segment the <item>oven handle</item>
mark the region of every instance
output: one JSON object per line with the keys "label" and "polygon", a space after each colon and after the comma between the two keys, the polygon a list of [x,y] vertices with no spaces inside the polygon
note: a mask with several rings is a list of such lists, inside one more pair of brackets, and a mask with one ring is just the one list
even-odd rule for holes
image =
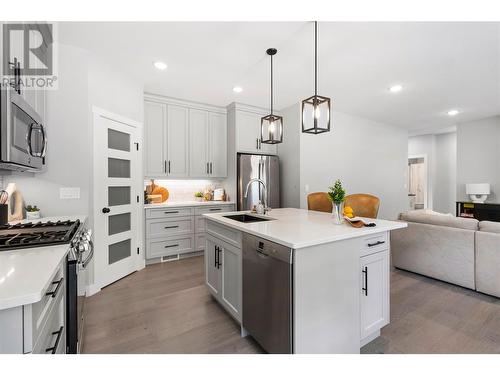
{"label": "oven handle", "polygon": [[[42,158],[45,157],[47,145],[47,139],[45,129],[43,125],[44,124],[31,123],[28,130],[27,137],[27,150],[29,155],[33,157],[38,157]],[[41,151],[35,155],[34,153],[33,155],[32,142],[32,137],[33,129],[35,124],[39,126],[40,131],[42,135],[42,140],[43,146]]]}
{"label": "oven handle", "polygon": [[94,245],[92,241],[93,240],[89,240],[90,253],[89,254],[85,260],[84,260],[82,264],[83,268],[84,268],[88,265],[90,261],[93,257],[94,253]]}
{"label": "oven handle", "polygon": [[40,128],[42,133],[43,139],[43,147],[41,152],[40,153],[40,157],[42,157],[42,158],[46,156],[47,140],[47,136],[45,130],[45,128],[43,124],[40,124]]}
{"label": "oven handle", "polygon": [[35,157],[34,156],[32,152],[31,142],[32,134],[34,123],[30,123],[26,137],[27,145],[27,149],[28,155]]}

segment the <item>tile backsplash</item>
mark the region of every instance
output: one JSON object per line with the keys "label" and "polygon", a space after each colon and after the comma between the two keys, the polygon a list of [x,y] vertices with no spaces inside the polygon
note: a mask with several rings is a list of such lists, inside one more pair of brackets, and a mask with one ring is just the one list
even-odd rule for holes
{"label": "tile backsplash", "polygon": [[[217,188],[223,187],[221,181],[207,180],[160,180],[155,179],[155,184],[166,188],[169,192],[169,202],[190,201],[195,201],[194,193],[199,191],[204,192],[208,187]],[[151,180],[144,180],[144,188],[150,184]]]}

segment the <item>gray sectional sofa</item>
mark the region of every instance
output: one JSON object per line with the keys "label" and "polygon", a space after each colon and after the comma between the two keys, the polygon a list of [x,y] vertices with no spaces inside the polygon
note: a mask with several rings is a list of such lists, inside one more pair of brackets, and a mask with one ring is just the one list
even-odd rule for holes
{"label": "gray sectional sofa", "polygon": [[392,262],[395,267],[424,275],[458,285],[500,298],[500,223],[455,217],[448,215],[418,211],[410,211],[400,215],[400,220],[408,222],[408,227],[400,230],[391,231],[391,240]]}

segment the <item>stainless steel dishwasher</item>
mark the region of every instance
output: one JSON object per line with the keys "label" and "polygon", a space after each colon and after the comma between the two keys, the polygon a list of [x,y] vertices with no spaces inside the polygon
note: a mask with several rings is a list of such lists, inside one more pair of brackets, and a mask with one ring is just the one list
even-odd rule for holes
{"label": "stainless steel dishwasher", "polygon": [[275,354],[293,352],[293,261],[293,250],[284,246],[244,233],[243,240],[243,310],[242,320],[244,329],[268,352]]}

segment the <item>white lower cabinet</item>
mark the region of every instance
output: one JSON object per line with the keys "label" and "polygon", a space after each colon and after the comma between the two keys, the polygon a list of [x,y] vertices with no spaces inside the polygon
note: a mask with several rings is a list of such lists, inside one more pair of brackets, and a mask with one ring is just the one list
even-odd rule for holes
{"label": "white lower cabinet", "polygon": [[0,310],[0,354],[20,354],[24,353],[43,354],[66,354],[66,330],[65,323],[66,313],[65,260],[59,266],[55,275],[44,292],[40,301],[32,304]]}
{"label": "white lower cabinet", "polygon": [[167,260],[194,255],[199,255],[205,248],[205,219],[202,215],[205,213],[225,212],[234,211],[235,207],[231,202],[226,204],[199,205],[176,207],[147,207],[145,217],[146,239],[146,258],[147,264],[157,263],[161,260]]}
{"label": "white lower cabinet", "polygon": [[389,249],[365,256],[360,258],[360,326],[361,342],[378,333],[381,328],[389,323],[390,317],[389,292]]}
{"label": "white lower cabinet", "polygon": [[242,291],[242,253],[241,249],[207,233],[206,239],[205,254],[205,261],[206,283],[212,294],[218,301],[237,321],[241,323]]}

